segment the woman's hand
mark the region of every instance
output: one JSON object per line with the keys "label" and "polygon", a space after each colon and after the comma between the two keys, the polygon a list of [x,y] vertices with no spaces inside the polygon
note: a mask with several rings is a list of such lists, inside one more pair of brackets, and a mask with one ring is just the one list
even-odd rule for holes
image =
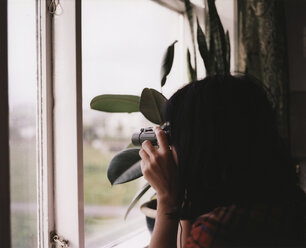
{"label": "woman's hand", "polygon": [[157,215],[151,240],[150,244],[150,248],[169,248],[176,247],[178,224],[178,220],[174,218],[170,218],[168,214],[172,212],[177,203],[177,186],[178,179],[177,175],[176,154],[174,148],[171,152],[166,135],[159,126],[155,130],[159,146],[156,150],[149,141],[143,142],[142,147],[139,154],[142,159],[141,163],[141,167],[144,177],[155,190],[157,194]]}
{"label": "woman's hand", "polygon": [[143,142],[142,147],[139,154],[142,159],[141,163],[141,167],[144,177],[155,190],[157,194],[157,200],[161,203],[166,205],[165,207],[173,208],[176,204],[177,188],[177,167],[173,155],[173,151],[171,151],[168,143],[166,135],[163,130],[158,126],[155,130],[159,147],[158,149],[155,149],[149,141]]}

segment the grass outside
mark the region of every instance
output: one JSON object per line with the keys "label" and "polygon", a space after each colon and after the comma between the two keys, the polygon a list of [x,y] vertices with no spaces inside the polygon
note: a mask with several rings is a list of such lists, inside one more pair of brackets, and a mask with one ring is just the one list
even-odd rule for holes
{"label": "grass outside", "polygon": [[[105,152],[94,148],[88,144],[84,143],[84,193],[85,205],[91,205],[100,207],[105,206],[112,206],[115,208],[121,207],[124,213],[140,186],[139,179],[125,184],[112,186],[111,185],[107,178],[107,167],[109,162],[116,153],[110,152]],[[140,213],[139,206],[136,206],[132,216],[125,221],[121,210],[119,214],[111,216],[103,213],[96,215],[85,215],[85,233],[86,247],[99,247],[106,244],[111,241],[117,239],[130,232],[136,230],[140,227],[145,225],[145,217]]]}
{"label": "grass outside", "polygon": [[[140,184],[138,180],[121,185],[112,186],[107,178],[107,167],[110,160],[115,154],[111,152],[103,152],[85,143],[84,144],[84,193],[85,205],[104,206],[121,206],[125,210],[137,191]],[[36,205],[36,153],[35,140],[21,140],[11,140],[10,152],[11,158],[11,197],[12,203],[31,204]],[[86,237],[92,237],[103,236],[103,239],[97,239],[104,243],[124,234],[144,224],[138,218],[143,217],[139,212],[137,221],[131,217],[127,223],[123,219],[123,215],[113,217],[100,215],[94,216],[95,215],[85,216],[85,229]],[[12,211],[11,227],[12,233],[12,248],[27,248],[36,247],[37,237],[37,219],[35,209],[32,211]]]}
{"label": "grass outside", "polygon": [[30,213],[15,213],[13,212],[11,216],[11,224],[12,248],[30,248],[37,247],[37,239],[36,220],[37,222],[36,212]]}
{"label": "grass outside", "polygon": [[[104,153],[86,144],[84,146],[84,190],[85,204],[90,205],[128,205],[139,187],[139,183],[137,180],[126,184],[111,186],[111,185],[107,178],[107,167],[109,162],[116,153],[104,152]],[[14,202],[31,203],[36,202],[36,161],[35,140],[28,141],[24,140],[20,140],[12,143],[10,149],[10,154],[11,158],[10,163],[11,169],[10,173],[11,189],[11,201]]]}
{"label": "grass outside", "polygon": [[[11,138],[10,145],[10,169],[11,199],[12,205],[20,203],[20,205],[24,205],[24,209],[15,210],[12,206],[11,219],[11,226],[12,248],[31,248],[37,246],[37,230],[36,201],[36,157],[35,138],[29,140],[21,139],[15,140]],[[27,205],[31,205],[33,207],[29,209]]]}
{"label": "grass outside", "polygon": [[36,146],[35,137],[34,139],[26,140],[25,139],[11,140],[10,145],[10,175],[11,201],[14,202],[31,203],[36,202]]}
{"label": "grass outside", "polygon": [[137,191],[139,186],[139,182],[137,180],[135,181],[120,185],[111,186],[111,185],[107,178],[107,167],[109,162],[116,153],[102,152],[94,148],[87,144],[84,144],[84,199],[86,205],[128,205],[134,196]]}

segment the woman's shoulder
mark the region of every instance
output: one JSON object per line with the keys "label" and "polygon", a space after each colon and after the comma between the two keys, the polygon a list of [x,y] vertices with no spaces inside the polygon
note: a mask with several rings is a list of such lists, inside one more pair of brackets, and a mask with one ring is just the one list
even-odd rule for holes
{"label": "woman's shoulder", "polygon": [[[197,247],[209,247],[220,246],[220,242],[228,239],[228,232],[229,226],[234,224],[232,219],[235,217],[237,221],[243,214],[246,210],[243,208],[239,208],[235,205],[224,207],[219,207],[212,211],[208,213],[198,217],[194,223],[193,223],[191,232],[189,237],[185,246],[186,248]],[[198,246],[193,245],[197,244]]]}
{"label": "woman's shoulder", "polygon": [[238,245],[257,244],[280,242],[292,242],[293,237],[289,232],[293,232],[294,220],[291,207],[265,204],[256,204],[249,206],[240,206],[234,205],[223,207],[219,207],[212,211],[197,218],[193,225],[185,246],[186,248],[197,247],[226,247]]}

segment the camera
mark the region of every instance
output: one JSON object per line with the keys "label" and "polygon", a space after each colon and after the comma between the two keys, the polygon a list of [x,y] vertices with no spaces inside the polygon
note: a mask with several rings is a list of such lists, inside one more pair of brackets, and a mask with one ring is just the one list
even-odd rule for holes
{"label": "camera", "polygon": [[[157,146],[158,145],[157,138],[154,131],[153,132],[153,127],[150,127],[146,128],[142,128],[141,127],[140,132],[137,132],[132,135],[132,144],[136,146],[141,146],[141,145],[145,140],[149,140],[152,144],[153,146]],[[161,128],[165,133],[167,137],[168,142],[170,143],[170,126],[168,122],[167,122],[161,126]]]}

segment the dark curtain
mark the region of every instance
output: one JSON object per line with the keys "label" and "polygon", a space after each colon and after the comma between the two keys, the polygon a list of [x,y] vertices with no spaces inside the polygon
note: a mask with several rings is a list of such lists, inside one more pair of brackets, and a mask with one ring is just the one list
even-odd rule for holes
{"label": "dark curtain", "polygon": [[284,0],[238,0],[238,71],[250,74],[258,79],[267,88],[270,93],[270,99],[277,113],[279,131],[282,137],[287,141],[289,140],[289,116],[288,109],[289,83],[288,70],[287,51]]}

